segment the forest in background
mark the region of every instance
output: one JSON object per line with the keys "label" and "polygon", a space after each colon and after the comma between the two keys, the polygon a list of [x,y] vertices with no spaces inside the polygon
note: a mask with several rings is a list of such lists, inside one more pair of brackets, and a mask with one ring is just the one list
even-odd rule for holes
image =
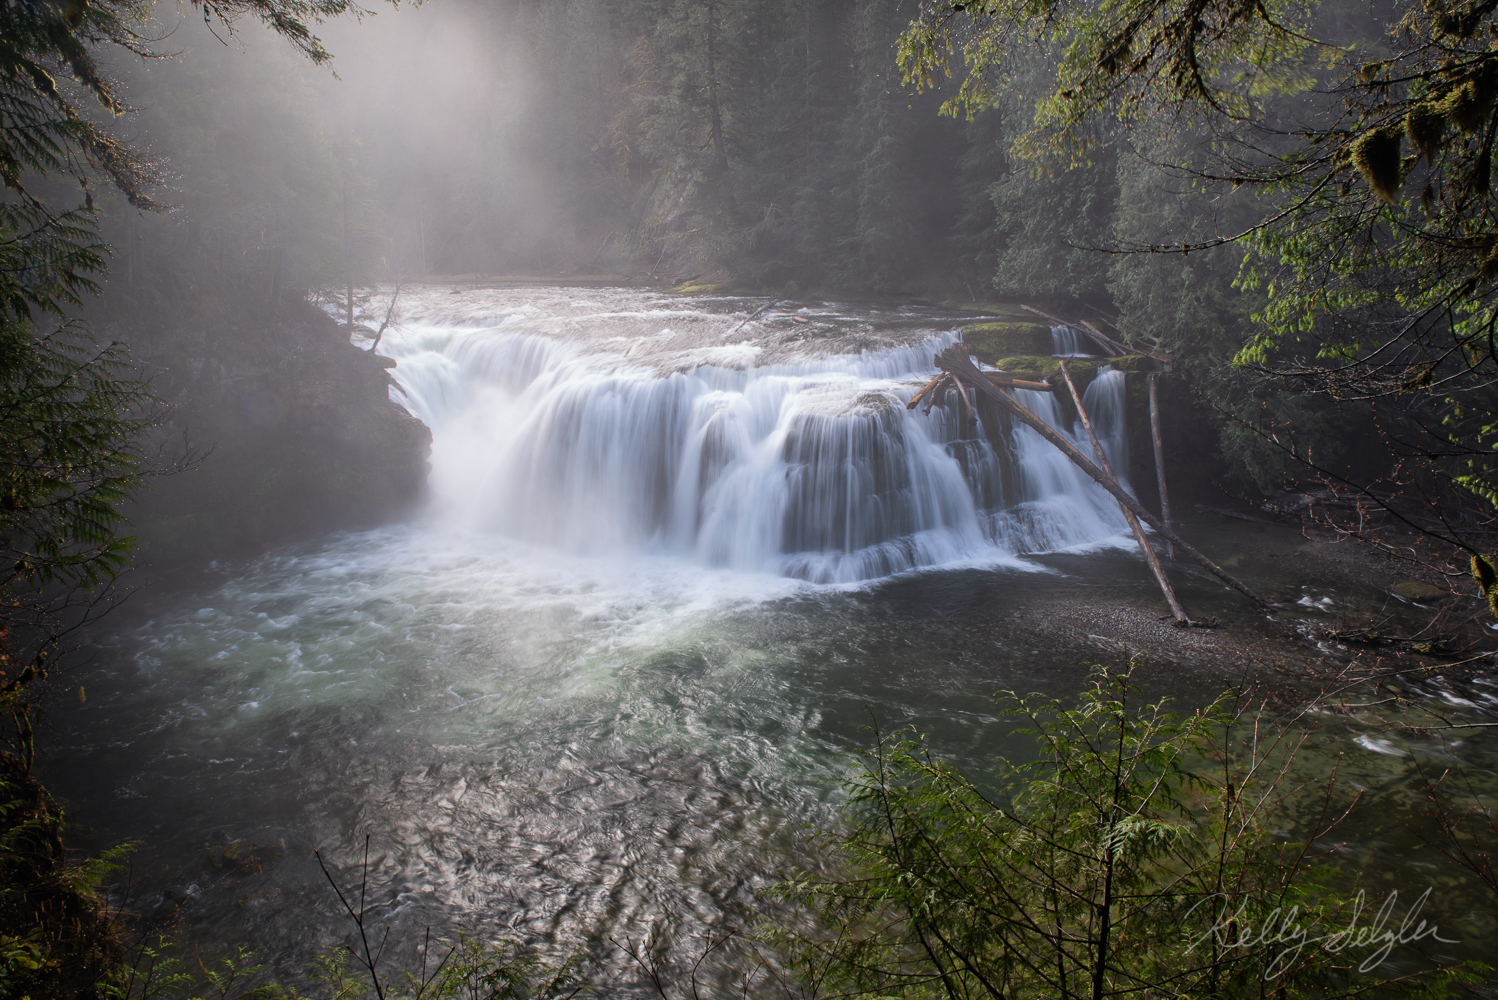
{"label": "forest in background", "polygon": [[[1225,475],[1234,490],[1273,490],[1290,473],[1288,458],[1193,395],[1199,388],[1232,413],[1293,423],[1328,462],[1359,463],[1377,472],[1387,455],[1358,449],[1356,407],[1328,408],[1233,373],[1228,361],[1251,334],[1258,295],[1233,288],[1244,255],[1235,245],[1188,257],[1098,252],[1115,244],[1216,236],[1263,211],[1252,192],[1202,194],[1152,163],[1182,149],[1135,151],[1124,131],[1095,125],[1100,143],[1092,164],[1061,173],[1013,159],[1010,148],[1026,127],[1050,66],[1041,53],[1018,53],[1019,66],[1034,79],[970,121],[938,116],[942,92],[913,95],[901,82],[894,44],[914,12],[898,0],[566,0],[559,2],[441,0],[324,26],[333,67],[310,65],[255,24],[215,36],[162,16],[163,60],[115,54],[132,131],[157,165],[165,213],[139,212],[105,191],[103,233],[115,256],[94,323],[164,370],[183,431],[202,444],[239,436],[217,406],[195,416],[195,402],[217,398],[222,379],[194,385],[218,362],[202,344],[202,327],[243,327],[226,339],[269,364],[260,329],[319,321],[301,305],[411,278],[508,275],[674,284],[686,281],[787,298],[873,295],[968,305],[1026,301],[1068,314],[1103,315],[1176,349],[1185,378],[1166,385],[1179,450],[1214,458],[1198,486]],[[194,486],[162,483],[141,513],[147,543],[202,505],[210,475]],[[287,508],[255,528],[209,533],[250,547],[326,524]],[[371,505],[372,516],[398,509],[411,489]],[[217,483],[216,493],[243,494],[242,484]]]}
{"label": "forest in background", "polygon": [[[430,275],[611,275],[647,281],[732,281],[757,292],[913,295],[983,301],[1024,295],[1053,304],[1112,304],[1134,266],[1081,248],[1108,245],[1116,231],[1162,227],[1161,197],[1181,193],[1111,138],[1094,166],[1064,174],[1039,173],[1008,155],[1031,110],[1018,105],[961,122],[935,114],[942,95],[912,96],[899,78],[894,45],[913,12],[898,0],[715,0],[711,3],[610,0],[484,3],[450,0],[328,26],[336,76],[247,35],[221,44],[196,38],[175,59],[120,65],[136,126],[169,169],[163,199],[180,210],[165,218],[115,218],[109,235],[117,250],[117,284],[158,283],[201,247],[264,296],[343,284],[345,207],[356,284]],[[1213,205],[1199,223],[1220,225],[1224,209]],[[1037,87],[1047,67],[1036,57]]]}

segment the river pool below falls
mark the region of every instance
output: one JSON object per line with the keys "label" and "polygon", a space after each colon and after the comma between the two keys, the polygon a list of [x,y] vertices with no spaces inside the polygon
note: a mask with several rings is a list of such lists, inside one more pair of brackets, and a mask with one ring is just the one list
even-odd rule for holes
{"label": "river pool below falls", "polygon": [[[149,587],[92,628],[88,661],[68,674],[88,699],[61,699],[49,714],[43,776],[103,845],[135,840],[136,909],[184,924],[195,941],[246,943],[286,969],[349,935],[312,852],[319,848],[345,879],[357,879],[367,834],[375,921],[394,926],[395,957],[408,956],[424,927],[510,936],[557,953],[580,950],[621,971],[627,967],[610,943],[661,932],[679,957],[692,955],[708,927],[745,927],[758,890],[807,858],[808,831],[832,826],[848,748],[870,744],[871,728],[914,727],[970,772],[1026,747],[994,709],[997,689],[1074,693],[1091,662],[1174,642],[1143,675],[1147,691],[1201,705],[1246,671],[1298,673],[1357,655],[1324,638],[1328,621],[1377,609],[1418,618],[1374,580],[1326,570],[1315,546],[1292,530],[1198,515],[1182,532],[1253,585],[1281,595],[1290,608],[1269,619],[1203,574],[1175,567],[1184,604],[1220,628],[1186,633],[1158,624],[1163,605],[1110,500],[1022,427],[984,436],[960,427],[956,408],[927,415],[900,406],[930,375],[930,357],[969,321],[935,309],[783,304],[746,324],[763,300],[669,296],[633,289],[441,289],[412,295],[379,349],[396,361],[397,396],[434,430],[431,504],[412,522],[293,545],[252,561],[214,566]],[[1366,798],[1340,856],[1375,886],[1412,896],[1437,883],[1446,955],[1485,958],[1491,901],[1417,852],[1414,760],[1459,761],[1489,790],[1498,744],[1484,729],[1436,736],[1326,721],[1307,760],[1343,758],[1341,777]],[[1405,680],[1406,692],[1468,720],[1490,717],[1498,687],[1470,675]],[[1087,392],[1117,466],[1126,467],[1121,385],[1104,372]]]}

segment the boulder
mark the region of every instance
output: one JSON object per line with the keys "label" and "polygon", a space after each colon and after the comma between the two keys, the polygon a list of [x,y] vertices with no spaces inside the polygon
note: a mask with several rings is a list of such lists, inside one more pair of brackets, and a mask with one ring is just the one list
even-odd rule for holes
{"label": "boulder", "polygon": [[[1048,356],[1025,355],[1001,358],[991,363],[1006,374],[1022,379],[1043,380],[1051,383],[1062,394],[1070,398],[1060,371],[1060,359]],[[1095,377],[1097,368],[1093,362],[1069,358],[1068,367],[1079,392],[1083,392]]]}
{"label": "boulder", "polygon": [[751,294],[750,290],[736,282],[715,282],[690,279],[673,287],[671,291],[678,294],[699,295],[734,295]]}
{"label": "boulder", "polygon": [[1428,602],[1442,599],[1451,596],[1448,590],[1427,583],[1411,580],[1397,583],[1389,587],[1389,592],[1399,597],[1412,602]]}
{"label": "boulder", "polygon": [[208,853],[208,862],[211,867],[223,872],[241,874],[260,871],[268,865],[280,860],[284,853],[284,847],[279,843],[271,841],[261,842],[250,840],[235,840],[211,848]]}
{"label": "boulder", "polygon": [[1053,354],[1053,340],[1050,327],[1040,323],[1018,322],[992,322],[966,327],[963,332],[963,340],[974,356],[984,363],[998,365],[997,359],[1018,355],[1032,355],[1047,356]]}

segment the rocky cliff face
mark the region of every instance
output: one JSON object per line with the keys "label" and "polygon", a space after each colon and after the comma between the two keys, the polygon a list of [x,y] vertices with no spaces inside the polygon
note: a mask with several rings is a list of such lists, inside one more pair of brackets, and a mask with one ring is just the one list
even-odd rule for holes
{"label": "rocky cliff face", "polygon": [[139,563],[154,564],[249,554],[266,547],[335,530],[371,526],[408,515],[423,493],[431,432],[390,397],[389,362],[355,348],[333,319],[299,302],[265,315],[253,310],[204,309],[197,316],[150,330],[130,322],[110,322],[110,335],[130,344],[152,373],[157,393],[172,408],[153,445],[168,459],[190,456],[182,470],[153,480],[127,512],[140,543]]}

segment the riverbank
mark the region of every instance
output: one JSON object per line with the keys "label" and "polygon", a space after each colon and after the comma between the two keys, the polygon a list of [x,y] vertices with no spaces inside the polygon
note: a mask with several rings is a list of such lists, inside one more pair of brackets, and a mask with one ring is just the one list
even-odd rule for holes
{"label": "riverbank", "polygon": [[[1498,636],[1482,625],[1486,604],[1475,596],[1443,595],[1439,589],[1411,577],[1411,569],[1366,544],[1296,525],[1245,522],[1209,512],[1197,512],[1184,530],[1216,560],[1269,598],[1275,607],[1264,611],[1223,587],[1191,564],[1166,562],[1167,571],[1178,584],[1189,613],[1207,628],[1176,628],[1159,593],[1111,594],[1107,599],[1065,598],[1015,614],[1014,627],[1046,636],[1048,641],[1111,655],[1137,656],[1153,664],[1215,673],[1227,679],[1295,675],[1314,677],[1356,662],[1366,671],[1435,670],[1464,676],[1491,673],[1498,665]],[[1041,557],[1047,564],[1085,574],[1071,557]]]}

